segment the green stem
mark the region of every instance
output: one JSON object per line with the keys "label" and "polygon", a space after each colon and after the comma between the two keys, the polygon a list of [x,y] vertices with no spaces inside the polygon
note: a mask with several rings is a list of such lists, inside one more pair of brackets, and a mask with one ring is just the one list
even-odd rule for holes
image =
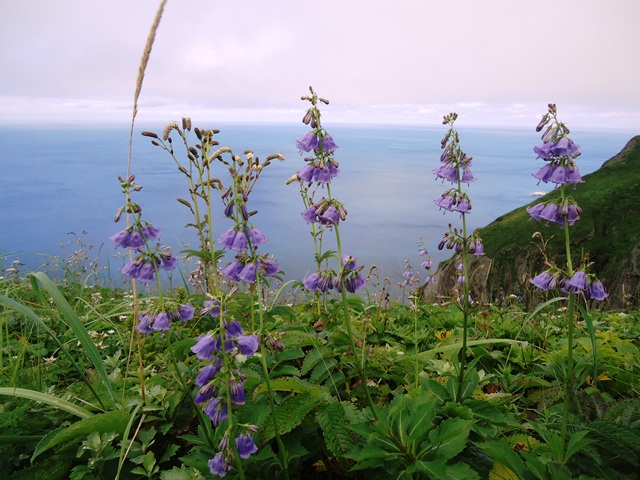
{"label": "green stem", "polygon": [[[369,405],[373,415],[376,420],[379,418],[367,384],[367,380],[365,370],[365,352],[360,357],[360,361],[358,358],[351,321],[348,301],[344,284],[341,241],[338,224],[333,226],[335,232],[337,249],[338,263],[338,275],[340,279],[340,288],[343,307],[343,323],[348,335],[350,346],[353,352],[356,369],[359,376]],[[330,184],[327,184],[327,193],[329,200],[333,199],[331,198]]]}
{"label": "green stem", "polygon": [[[460,363],[458,375],[458,390],[457,399],[460,403],[462,399],[463,384],[465,376],[467,350],[468,334],[468,319],[470,307],[469,302],[469,297],[470,291],[468,269],[468,259],[467,246],[468,240],[467,236],[466,215],[462,212],[462,233],[463,241],[461,254],[462,258],[464,282],[464,297],[462,301],[463,315],[463,334],[462,345],[459,357]],[[460,181],[458,181],[458,189],[460,192]]]}
{"label": "green stem", "polygon": [[[567,428],[574,394],[573,387],[573,373],[574,369],[573,354],[574,329],[575,311],[575,294],[571,293],[568,300],[567,323],[567,344],[568,348],[567,359],[566,385],[561,431],[561,437],[563,445],[566,445],[567,435]],[[564,231],[565,247],[567,267],[567,274],[570,279],[574,274],[571,255],[569,227],[567,215],[564,215]],[[565,193],[564,184],[561,187],[561,206],[565,201]]]}
{"label": "green stem", "polygon": [[285,478],[287,480],[289,480],[288,463],[288,457],[286,449],[282,441],[278,428],[278,424],[275,413],[275,408],[274,397],[269,374],[267,362],[267,352],[264,346],[265,331],[264,320],[264,314],[262,306],[263,301],[262,297],[261,280],[259,276],[256,279],[256,293],[260,307],[258,312],[259,318],[259,330],[261,361],[267,391],[271,417],[273,424],[274,431]]}

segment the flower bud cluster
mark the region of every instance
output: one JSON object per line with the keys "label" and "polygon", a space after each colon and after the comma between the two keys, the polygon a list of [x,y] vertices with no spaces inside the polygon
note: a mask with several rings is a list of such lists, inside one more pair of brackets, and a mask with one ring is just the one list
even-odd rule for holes
{"label": "flower bud cluster", "polygon": [[323,198],[321,200],[315,203],[300,214],[309,223],[318,223],[329,228],[339,224],[340,220],[345,221],[348,212],[341,202],[334,199],[330,200]]}
{"label": "flower bud cluster", "polygon": [[462,253],[464,250],[477,256],[483,256],[485,253],[483,244],[479,234],[479,230],[477,230],[471,235],[465,238],[462,231],[449,224],[449,231],[444,234],[442,239],[437,246],[438,250],[442,250],[445,248],[453,251],[457,254]]}
{"label": "flower bud cluster", "polygon": [[342,284],[347,292],[353,293],[357,290],[364,287],[366,282],[365,278],[360,274],[364,266],[357,266],[356,258],[348,254],[344,254],[342,261],[342,267],[337,275],[330,269],[325,269],[319,272],[313,273],[305,277],[302,281],[306,289],[310,291],[314,291],[327,292],[334,289],[340,293],[342,290]]}

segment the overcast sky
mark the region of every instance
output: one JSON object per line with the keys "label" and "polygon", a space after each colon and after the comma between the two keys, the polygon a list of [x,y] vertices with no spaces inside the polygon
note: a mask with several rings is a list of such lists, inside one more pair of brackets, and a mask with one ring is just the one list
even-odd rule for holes
{"label": "overcast sky", "polygon": [[[299,121],[306,106],[300,100],[310,85],[331,101],[324,118],[339,122],[438,124],[444,114],[456,110],[470,125],[534,125],[550,101],[558,104],[562,119],[575,126],[640,130],[640,0],[317,0],[168,0],[155,42],[140,99],[138,122],[149,120],[167,121],[190,115],[194,120]],[[34,121],[129,122],[139,61],[160,0],[4,0],[0,20],[0,123],[21,123]]]}

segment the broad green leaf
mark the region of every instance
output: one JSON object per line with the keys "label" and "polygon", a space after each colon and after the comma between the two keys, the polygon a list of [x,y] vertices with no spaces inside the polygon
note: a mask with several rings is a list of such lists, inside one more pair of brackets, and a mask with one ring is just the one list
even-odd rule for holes
{"label": "broad green leaf", "polygon": [[564,464],[575,454],[585,447],[594,443],[596,441],[589,439],[585,439],[585,436],[590,432],[586,431],[581,431],[571,436],[568,442],[564,458]]}
{"label": "broad green leaf", "polygon": [[69,426],[61,427],[47,434],[36,447],[32,456],[32,461],[40,455],[50,449],[60,444],[74,440],[87,435],[93,432],[101,433],[112,432],[122,435],[126,429],[131,417],[130,413],[125,410],[117,410],[98,414],[91,417],[79,421]]}
{"label": "broad green leaf", "polygon": [[442,422],[436,429],[431,431],[429,435],[429,440],[432,446],[428,449],[435,451],[436,457],[442,458],[448,460],[456,456],[465,448],[471,426],[473,422],[470,420],[465,420],[454,418],[450,418]]}

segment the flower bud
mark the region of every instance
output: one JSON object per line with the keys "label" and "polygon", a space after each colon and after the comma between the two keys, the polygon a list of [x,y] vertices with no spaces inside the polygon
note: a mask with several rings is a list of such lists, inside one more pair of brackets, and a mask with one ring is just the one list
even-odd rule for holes
{"label": "flower bud", "polygon": [[303,123],[308,125],[312,121],[313,117],[312,109],[308,109],[303,119]]}
{"label": "flower bud", "polygon": [[545,125],[549,122],[550,118],[549,113],[546,113],[546,114],[542,116],[542,118],[538,124],[536,128],[536,132],[540,132]]}

